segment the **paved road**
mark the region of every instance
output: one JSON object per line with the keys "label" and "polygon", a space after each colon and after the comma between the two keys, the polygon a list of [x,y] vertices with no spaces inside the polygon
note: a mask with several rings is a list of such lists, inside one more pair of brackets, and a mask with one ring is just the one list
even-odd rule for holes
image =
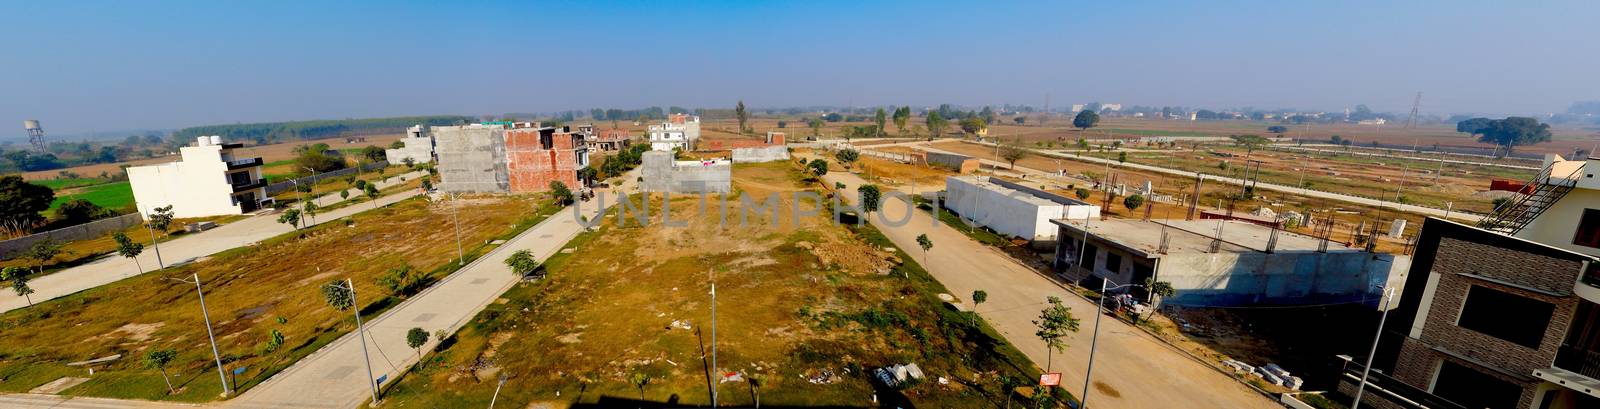
{"label": "paved road", "polygon": [[[1069,336],[1067,352],[1054,354],[1052,370],[1063,374],[1063,386],[1075,395],[1081,394],[1094,317],[1094,306],[997,250],[971,240],[959,232],[942,224],[934,225],[930,214],[914,210],[911,222],[898,227],[874,220],[879,229],[901,248],[917,248],[915,236],[926,233],[935,245],[923,265],[958,298],[967,299],[974,290],[986,290],[989,298],[977,311],[1007,339],[1042,368],[1047,364],[1047,349],[1033,334],[1037,330],[1032,321],[1045,306],[1046,296],[1059,296],[1081,321],[1080,332]],[[1173,408],[1278,408],[1282,406],[1146,334],[1119,321],[1108,319],[1102,321],[1093,378],[1120,396],[1113,396],[1102,390],[1092,387],[1088,401],[1092,408],[1168,409]],[[829,182],[841,182],[847,185],[845,196],[855,201],[854,189],[865,182],[853,174],[834,172],[823,177]],[[886,200],[881,211],[891,219],[898,219],[911,209],[900,200]]]}
{"label": "paved road", "polygon": [[[1397,208],[1402,211],[1437,217],[1445,217],[1447,213],[1450,218],[1470,222],[1477,222],[1483,215],[1455,211],[1447,212],[1443,209],[1403,204],[1368,198],[1300,188],[1263,182],[1255,183],[1258,188],[1311,197],[1340,201],[1384,208]],[[1082,157],[1035,150],[1037,154],[1053,158],[1067,159],[1097,164],[1109,164],[1114,167],[1121,167],[1170,174],[1194,179],[1196,173],[1136,163],[1120,163],[1110,160],[1091,157]],[[1242,183],[1240,179],[1207,174],[1204,180],[1235,185]],[[924,144],[908,145],[918,150],[946,153],[953,153],[928,146]],[[1017,170],[1043,176],[1050,176],[1054,173],[1018,166]],[[978,158],[981,162],[989,165],[1010,168],[1009,164],[988,159]],[[987,146],[994,144],[978,142],[964,142]]]}
{"label": "paved road", "polygon": [[[373,376],[394,379],[406,368],[416,362],[415,352],[406,344],[406,331],[419,326],[431,332],[441,329],[455,331],[517,282],[517,278],[502,261],[516,250],[530,250],[537,260],[547,259],[583,230],[569,206],[419,294],[366,323],[367,343],[373,364]],[[223,406],[241,408],[355,408],[371,397],[359,336],[353,331],[233,400],[226,402]],[[577,205],[592,221],[599,210],[595,200]],[[625,182],[618,191],[628,191],[633,176],[624,176]],[[431,338],[424,349],[431,348],[439,341]],[[614,203],[615,197],[608,193],[607,203]]]}
{"label": "paved road", "polygon": [[[200,258],[276,236],[294,230],[290,225],[276,223],[277,214],[264,214],[225,224],[213,229],[160,243],[161,258],[169,265],[186,260]],[[113,254],[88,263],[34,279],[28,283],[35,291],[30,298],[36,303],[107,284],[139,274],[141,265],[146,272],[158,266],[154,249],[148,245],[138,258],[138,265],[133,261]],[[317,224],[372,209],[371,202],[361,202],[315,216]],[[7,290],[0,294],[0,313],[28,306],[27,299]],[[379,206],[386,205],[420,194],[416,189],[380,197],[377,201]],[[399,184],[401,176],[409,181],[425,174],[419,171],[392,177],[376,184],[381,188]],[[317,198],[318,206],[328,206],[342,201],[336,193]],[[352,192],[351,198],[365,198],[358,192]]]}

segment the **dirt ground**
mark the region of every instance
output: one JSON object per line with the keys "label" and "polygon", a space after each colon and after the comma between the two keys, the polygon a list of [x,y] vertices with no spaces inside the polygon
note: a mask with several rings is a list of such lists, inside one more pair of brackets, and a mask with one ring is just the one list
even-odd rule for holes
{"label": "dirt ground", "polygon": [[[707,403],[710,331],[709,280],[716,277],[716,372],[761,380],[758,386],[742,380],[719,383],[723,405],[750,405],[759,392],[761,402],[778,406],[869,405],[875,395],[884,402],[921,402],[927,405],[975,407],[1000,400],[998,376],[1033,377],[1027,362],[1004,357],[1010,349],[985,336],[962,335],[967,318],[941,306],[933,294],[943,291],[899,252],[892,253],[821,216],[807,216],[794,224],[792,194],[809,189],[790,161],[735,166],[733,201],[781,193],[778,222],[751,220],[751,225],[739,225],[738,206],[730,207],[729,225],[719,225],[715,206],[700,214],[695,198],[673,200],[672,217],[689,225],[669,228],[658,217],[650,227],[616,225],[615,212],[601,231],[582,235],[547,263],[547,278],[519,285],[467,326],[451,343],[391,390],[386,407],[479,407],[494,391],[492,379],[503,373],[520,387],[501,391],[498,399],[509,406],[542,405],[561,408],[576,402],[631,402],[635,399],[691,405]],[[864,372],[886,364],[916,362],[929,378],[905,390],[875,390]],[[807,199],[802,209],[818,208]]]}

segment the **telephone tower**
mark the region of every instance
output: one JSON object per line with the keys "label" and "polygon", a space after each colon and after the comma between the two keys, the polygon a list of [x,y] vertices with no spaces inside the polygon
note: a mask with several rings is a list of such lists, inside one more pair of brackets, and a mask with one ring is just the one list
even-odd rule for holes
{"label": "telephone tower", "polygon": [[1419,91],[1416,95],[1407,123],[1406,128],[1410,129],[1415,127],[1415,122],[1419,112],[1420,100],[1423,94]]}
{"label": "telephone tower", "polygon": [[29,142],[38,152],[46,152],[45,134],[39,121],[30,119],[24,121],[24,126],[29,138]]}

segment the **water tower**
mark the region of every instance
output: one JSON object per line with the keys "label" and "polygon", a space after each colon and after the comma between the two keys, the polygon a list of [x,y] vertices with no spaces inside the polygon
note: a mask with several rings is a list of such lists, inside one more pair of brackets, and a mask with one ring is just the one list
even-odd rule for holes
{"label": "water tower", "polygon": [[24,121],[24,126],[29,138],[29,143],[38,151],[42,152],[46,151],[46,147],[44,137],[44,132],[39,121],[37,120],[30,119]]}

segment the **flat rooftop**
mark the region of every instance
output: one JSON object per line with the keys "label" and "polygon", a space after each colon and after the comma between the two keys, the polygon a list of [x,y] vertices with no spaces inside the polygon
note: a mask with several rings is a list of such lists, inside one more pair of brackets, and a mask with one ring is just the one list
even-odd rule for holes
{"label": "flat rooftop", "polygon": [[[1137,253],[1149,258],[1158,258],[1164,255],[1159,252],[1163,230],[1167,232],[1168,238],[1167,254],[1208,253],[1219,223],[1222,227],[1220,252],[1264,252],[1272,232],[1272,228],[1246,222],[1223,220],[1188,220],[1174,219],[1145,221],[1128,219],[1082,220],[1056,219],[1052,223],[1065,227],[1070,237],[1081,238],[1086,223],[1091,237],[1114,244],[1126,250]],[[1293,251],[1297,252],[1316,251],[1320,240],[1311,236],[1279,230],[1274,252]],[[1347,247],[1337,242],[1329,242],[1328,252],[1357,252],[1361,249]]]}

